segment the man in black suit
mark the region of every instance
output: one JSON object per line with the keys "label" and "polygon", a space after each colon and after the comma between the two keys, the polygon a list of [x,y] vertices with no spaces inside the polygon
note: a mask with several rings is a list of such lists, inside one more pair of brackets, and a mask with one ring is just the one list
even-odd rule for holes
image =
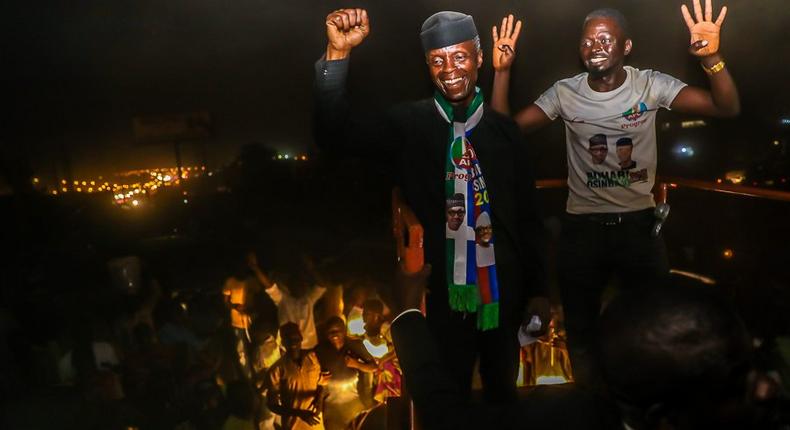
{"label": "man in black suit", "polygon": [[[370,33],[370,22],[364,9],[343,9],[328,14],[326,22],[328,43],[326,53],[316,64],[315,92],[316,96],[315,139],[322,148],[337,152],[368,155],[402,166],[399,184],[407,203],[414,211],[424,228],[426,261],[435,268],[429,283],[428,324],[438,344],[441,357],[465,397],[469,394],[474,363],[478,357],[485,398],[493,403],[515,400],[518,351],[517,331],[526,315],[538,314],[546,324],[551,313],[544,293],[542,235],[542,222],[536,210],[534,180],[519,132],[512,120],[488,108],[476,83],[478,70],[482,63],[482,51],[472,17],[456,12],[439,12],[426,20],[420,33],[430,77],[436,88],[435,97],[400,105],[381,115],[369,115],[363,120],[352,114],[345,86],[350,54]],[[478,258],[475,246],[475,222],[489,219],[492,230],[488,246],[495,250],[484,259]],[[458,220],[448,221],[447,206],[452,200]]]}

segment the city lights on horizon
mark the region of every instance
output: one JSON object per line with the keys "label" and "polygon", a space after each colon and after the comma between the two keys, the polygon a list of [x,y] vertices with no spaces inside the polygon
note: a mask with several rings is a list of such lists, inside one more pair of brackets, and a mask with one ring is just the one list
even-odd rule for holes
{"label": "city lights on horizon", "polygon": [[[52,187],[43,187],[49,195],[54,196],[66,194],[70,191],[78,193],[93,194],[108,192],[112,194],[112,201],[117,205],[124,205],[129,204],[133,207],[138,207],[142,205],[142,198],[153,196],[157,191],[165,187],[179,186],[184,181],[206,174],[211,177],[213,172],[207,171],[206,166],[183,166],[181,170],[179,179],[179,169],[175,167],[140,169],[117,173],[113,182],[105,181],[102,176],[92,179],[87,178],[72,180],[71,185],[67,179],[61,179]],[[34,185],[41,186],[42,182],[40,178],[33,176],[32,181]]]}
{"label": "city lights on horizon", "polygon": [[307,161],[308,159],[307,155],[302,154],[298,155],[293,155],[286,153],[282,154],[278,154],[271,159],[279,160],[300,161]]}

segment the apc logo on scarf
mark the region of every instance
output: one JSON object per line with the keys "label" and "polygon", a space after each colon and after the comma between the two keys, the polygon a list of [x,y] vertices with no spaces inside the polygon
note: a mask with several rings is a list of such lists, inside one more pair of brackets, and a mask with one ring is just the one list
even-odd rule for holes
{"label": "apc logo on scarf", "polygon": [[626,118],[627,121],[634,121],[638,119],[648,110],[646,104],[643,102],[641,102],[637,105],[635,105],[630,109],[622,113],[622,117]]}
{"label": "apc logo on scarf", "polygon": [[456,168],[467,170],[471,170],[473,166],[473,163],[476,159],[476,155],[471,145],[467,143],[465,137],[457,137],[453,142],[451,147],[452,161]]}

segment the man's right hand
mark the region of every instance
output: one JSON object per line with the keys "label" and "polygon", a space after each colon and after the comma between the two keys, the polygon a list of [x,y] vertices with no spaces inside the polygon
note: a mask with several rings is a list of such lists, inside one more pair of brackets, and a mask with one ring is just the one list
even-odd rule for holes
{"label": "man's right hand", "polygon": [[367,36],[370,30],[369,22],[367,12],[363,9],[357,8],[355,9],[340,9],[329,14],[326,19],[327,34],[328,42],[326,54],[326,60],[339,60],[348,57],[352,49],[360,44]]}

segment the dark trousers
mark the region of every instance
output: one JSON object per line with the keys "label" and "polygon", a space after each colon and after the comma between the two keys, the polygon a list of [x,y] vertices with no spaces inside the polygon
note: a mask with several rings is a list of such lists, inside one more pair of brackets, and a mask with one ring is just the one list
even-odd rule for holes
{"label": "dark trousers", "polygon": [[641,211],[622,214],[578,215],[566,214],[561,235],[558,262],[559,279],[572,368],[575,380],[581,385],[596,387],[600,382],[600,373],[594,355],[596,327],[602,304],[602,294],[613,274],[618,275],[623,289],[645,288],[656,284],[668,276],[669,270],[666,248],[662,238],[650,235],[655,220],[652,208]]}
{"label": "dark trousers", "polygon": [[479,358],[479,371],[483,387],[483,397],[486,402],[495,403],[511,402],[517,400],[516,381],[518,370],[519,348],[517,336],[518,325],[502,323],[497,329],[482,331],[476,329],[476,314],[451,313],[448,321],[437,322],[431,320],[429,315],[428,320],[437,343],[442,361],[464,397],[469,398],[471,391],[472,379],[475,362]]}

